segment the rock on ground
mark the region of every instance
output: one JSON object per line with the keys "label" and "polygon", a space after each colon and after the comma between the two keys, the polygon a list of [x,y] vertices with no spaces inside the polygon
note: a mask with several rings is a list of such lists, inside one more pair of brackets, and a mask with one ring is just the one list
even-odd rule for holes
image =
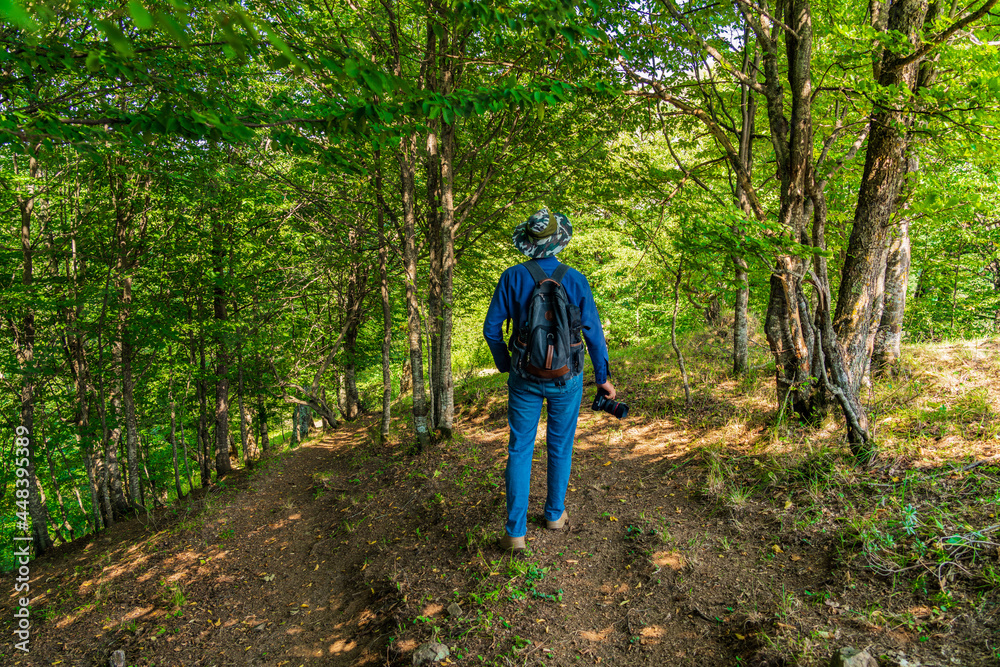
{"label": "rock on ground", "polygon": [[414,651],[413,656],[413,666],[422,666],[429,665],[442,660],[449,656],[450,652],[447,646],[438,642],[433,641],[423,644]]}
{"label": "rock on ground", "polygon": [[831,660],[830,667],[879,667],[877,661],[870,654],[852,647],[843,647],[834,654]]}

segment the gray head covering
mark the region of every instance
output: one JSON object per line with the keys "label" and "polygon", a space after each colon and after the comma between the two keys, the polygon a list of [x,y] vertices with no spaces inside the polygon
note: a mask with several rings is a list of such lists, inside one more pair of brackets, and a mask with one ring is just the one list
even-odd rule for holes
{"label": "gray head covering", "polygon": [[531,216],[525,221],[516,226],[512,234],[512,239],[516,248],[529,258],[538,259],[553,256],[566,247],[572,235],[572,226],[569,220],[565,215],[558,213],[550,213],[547,208],[543,208]]}

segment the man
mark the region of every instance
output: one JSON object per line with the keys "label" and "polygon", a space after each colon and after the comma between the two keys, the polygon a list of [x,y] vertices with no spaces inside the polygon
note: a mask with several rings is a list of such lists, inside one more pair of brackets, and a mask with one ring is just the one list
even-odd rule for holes
{"label": "man", "polygon": [[[543,378],[512,368],[510,350],[501,337],[504,320],[512,320],[511,336],[513,340],[524,323],[536,281],[526,263],[510,267],[501,275],[486,316],[483,330],[497,369],[502,373],[508,372],[508,419],[510,434],[505,475],[507,519],[500,547],[510,550],[524,550],[532,458],[543,401],[547,401],[547,492],[544,513],[546,528],[561,529],[567,520],[565,500],[570,473],[573,444],[582,396],[582,372],[568,372],[560,378]],[[572,227],[567,217],[543,208],[515,228],[512,237],[515,247],[535,263],[550,278],[562,264],[554,256],[566,247],[572,235]],[[583,335],[594,368],[596,384],[612,399],[617,391],[608,380],[608,353],[600,320],[588,280],[576,270],[566,267],[561,280],[570,304],[579,308]]]}

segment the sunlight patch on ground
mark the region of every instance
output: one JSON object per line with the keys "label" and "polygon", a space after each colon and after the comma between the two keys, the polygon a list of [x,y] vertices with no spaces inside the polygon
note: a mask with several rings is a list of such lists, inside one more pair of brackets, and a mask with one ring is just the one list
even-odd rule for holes
{"label": "sunlight patch on ground", "polygon": [[660,638],[664,636],[665,630],[661,626],[656,625],[642,628],[639,634],[640,634],[642,644],[647,645],[654,645],[660,643]]}
{"label": "sunlight patch on ground", "polygon": [[355,650],[358,646],[356,641],[340,639],[335,642],[328,647],[328,653],[332,655],[350,652]]}
{"label": "sunlight patch on ground", "polygon": [[183,571],[177,571],[172,574],[168,575],[165,579],[166,582],[171,583],[175,583],[183,579],[187,576],[187,573]]}
{"label": "sunlight patch on ground", "polygon": [[151,606],[139,606],[141,607],[136,607],[122,617],[122,622],[129,622],[137,619],[153,611],[155,607]]}
{"label": "sunlight patch on ground", "polygon": [[652,422],[630,428],[625,431],[626,439],[632,443],[629,458],[674,455],[687,451],[687,439],[677,428],[665,427],[656,422]]}
{"label": "sunlight patch on ground", "polygon": [[683,555],[675,551],[665,552],[667,551],[661,551],[653,554],[652,559],[653,564],[659,568],[669,568],[675,571],[679,571],[685,567],[686,561]]}
{"label": "sunlight patch on ground", "polygon": [[591,630],[581,631],[580,635],[585,639],[596,642],[602,642],[609,636],[613,629],[613,626],[607,626],[606,628],[599,630]]}
{"label": "sunlight patch on ground", "polygon": [[414,650],[418,647],[417,641],[410,639],[401,640],[396,643],[396,646],[400,652],[404,653],[408,653]]}
{"label": "sunlight patch on ground", "polygon": [[[123,565],[113,566],[109,566],[102,571],[102,577],[105,582],[115,579],[122,575],[127,574],[138,568],[142,567],[145,563],[148,557],[142,556],[133,560],[123,560]],[[138,581],[144,581],[148,579],[148,575],[144,575]]]}
{"label": "sunlight patch on ground", "polygon": [[63,629],[73,624],[77,617],[76,614],[70,614],[65,617],[61,619],[56,623],[56,628]]}
{"label": "sunlight patch on ground", "polygon": [[436,615],[442,612],[444,608],[442,604],[432,603],[424,606],[422,613],[423,616],[428,617]]}

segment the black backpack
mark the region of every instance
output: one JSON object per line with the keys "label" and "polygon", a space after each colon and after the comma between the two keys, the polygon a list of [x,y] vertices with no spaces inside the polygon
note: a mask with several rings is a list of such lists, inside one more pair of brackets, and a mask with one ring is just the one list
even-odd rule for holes
{"label": "black backpack", "polygon": [[533,259],[523,263],[536,283],[526,311],[521,314],[523,321],[517,323],[508,344],[511,355],[511,366],[521,377],[531,380],[567,380],[581,373],[583,369],[585,347],[581,338],[582,323],[580,308],[570,303],[561,281],[569,268],[561,263],[549,278]]}

